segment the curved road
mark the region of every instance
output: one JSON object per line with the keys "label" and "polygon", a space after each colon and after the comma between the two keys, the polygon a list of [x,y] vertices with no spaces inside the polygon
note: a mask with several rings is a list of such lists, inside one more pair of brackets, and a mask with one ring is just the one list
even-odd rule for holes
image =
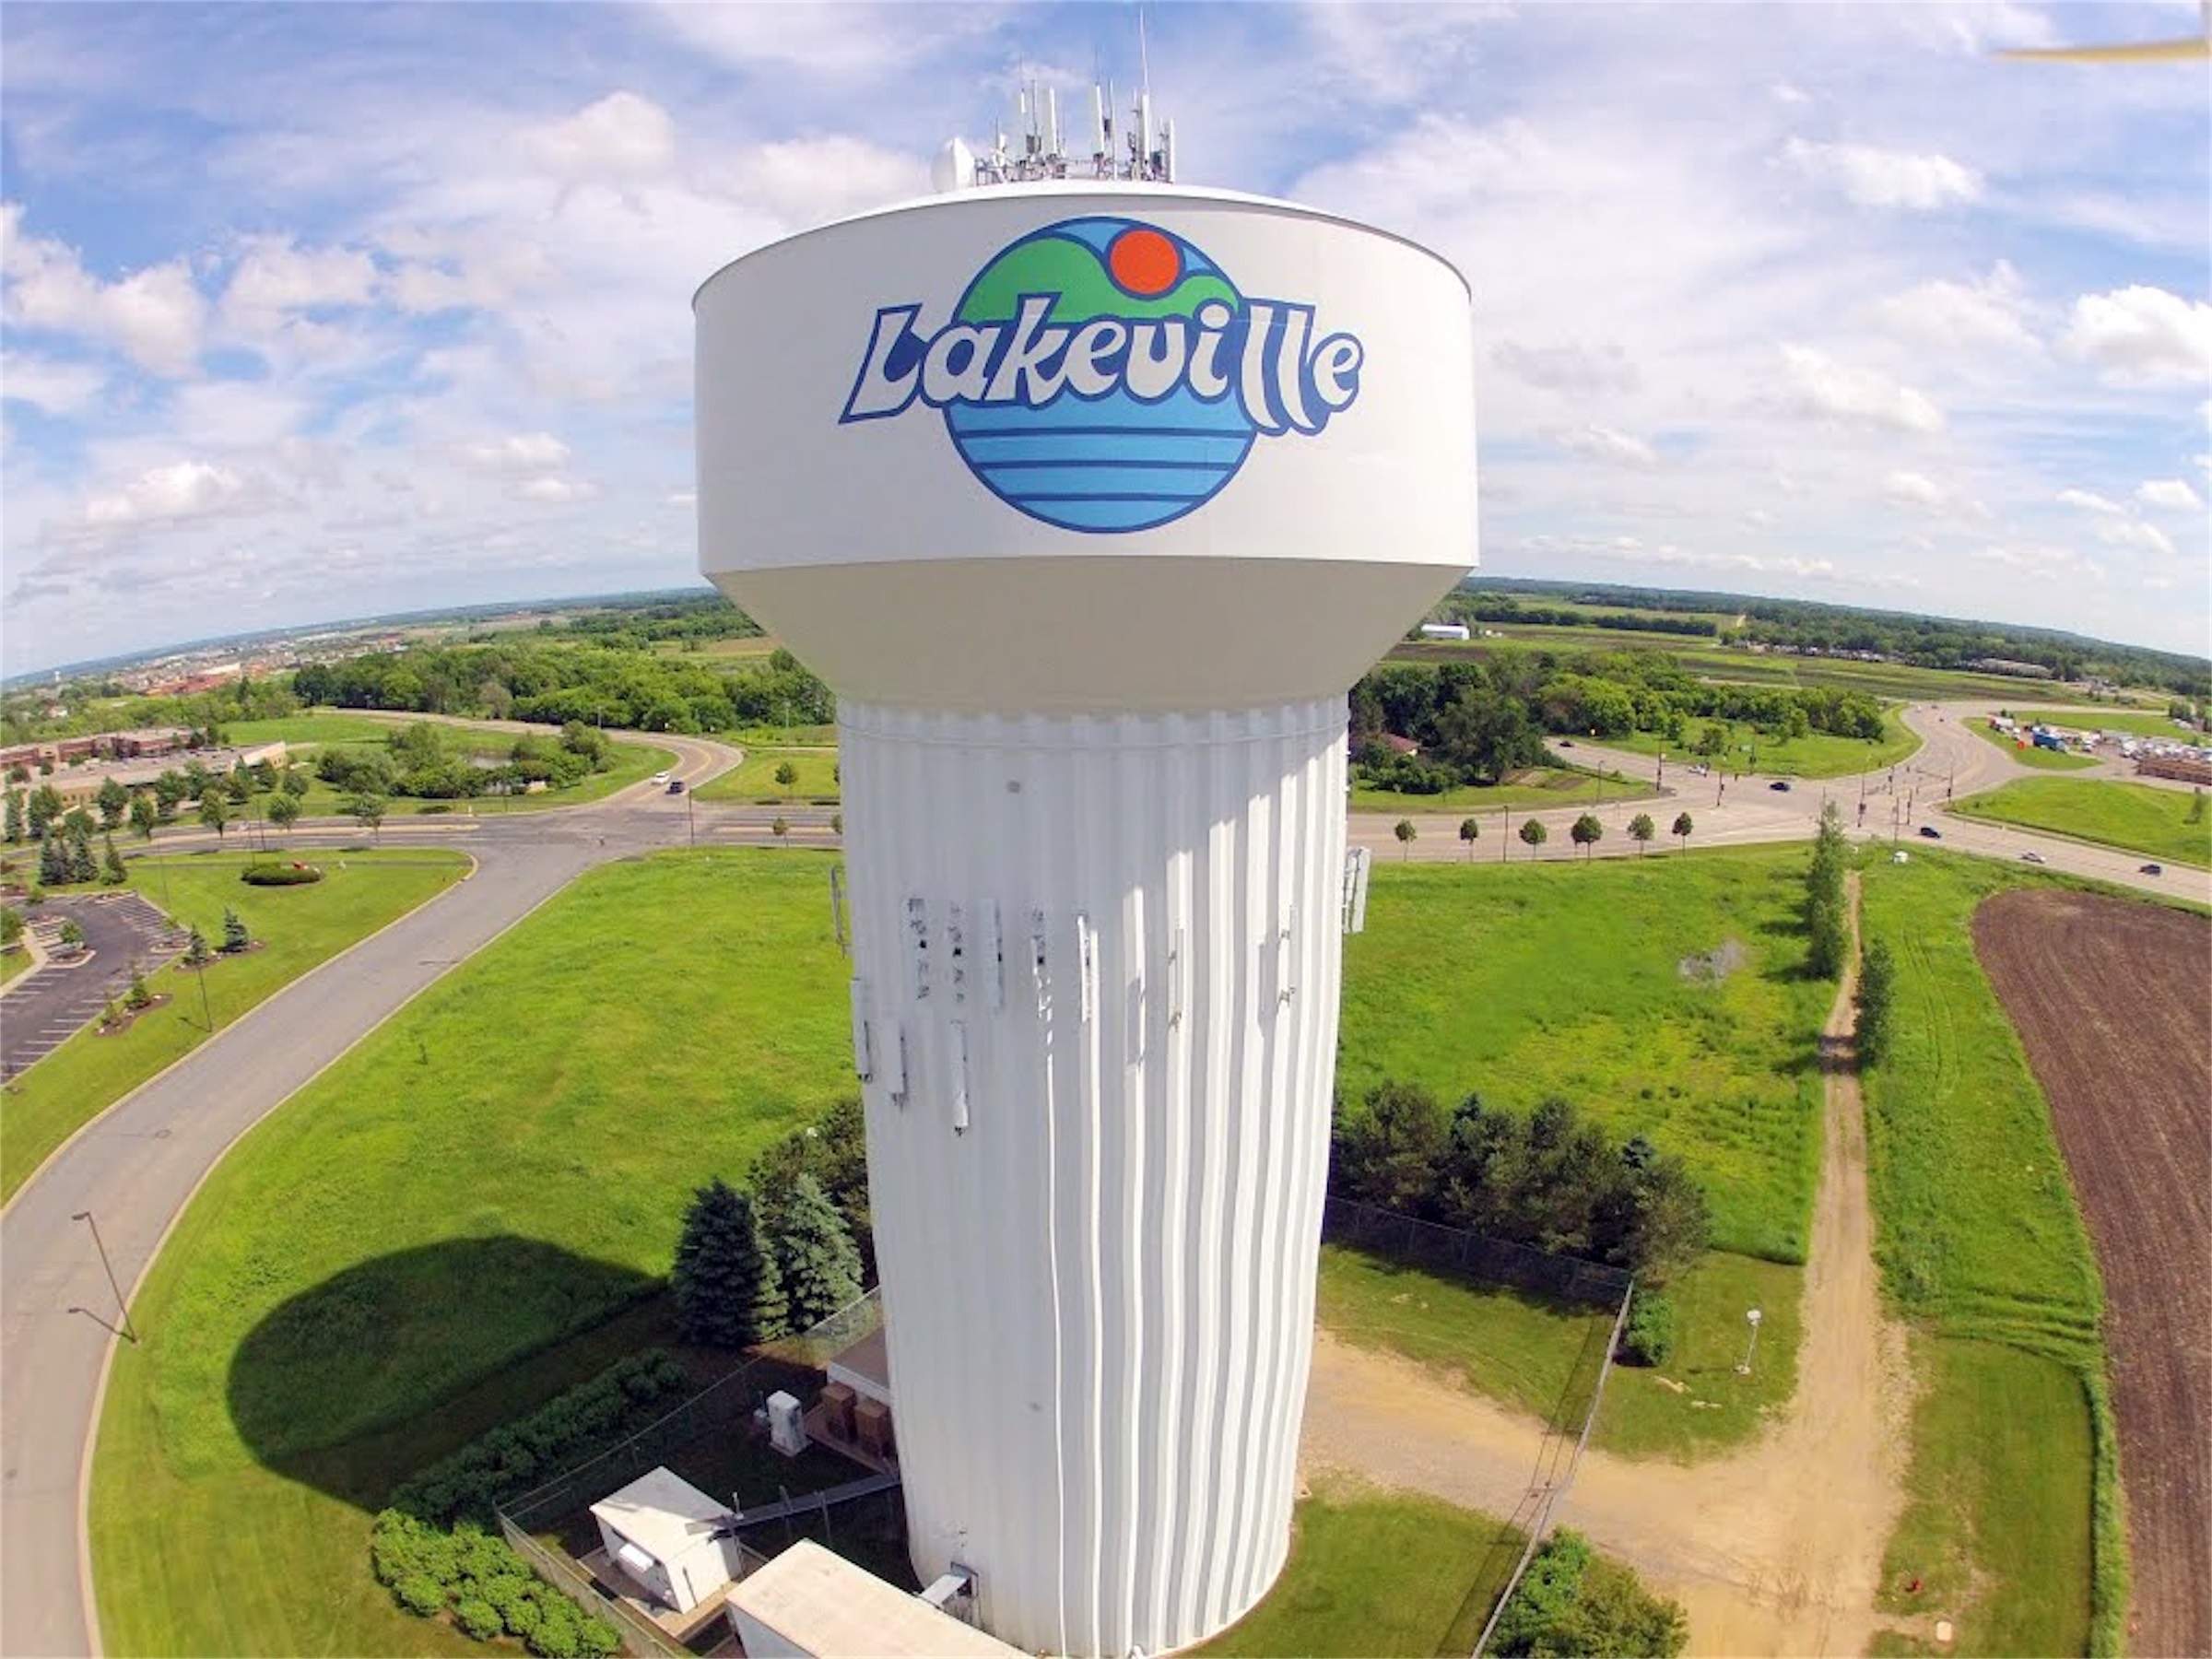
{"label": "curved road", "polygon": [[[88,1564],[82,1558],[82,1500],[114,1301],[80,1212],[94,1213],[118,1279],[133,1289],[198,1183],[239,1135],[429,984],[593,865],[620,856],[701,841],[773,841],[772,820],[785,818],[790,844],[830,844],[832,808],[709,806],[641,783],[594,806],[459,821],[448,818],[388,820],[384,839],[460,845],[478,861],[466,880],[280,993],[109,1111],[54,1155],[0,1215],[0,1653],[14,1659],[90,1653]],[[1809,838],[1826,799],[1837,800],[1856,840],[1890,834],[1909,845],[1946,798],[1990,788],[2026,771],[1959,722],[1994,705],[1916,706],[1904,716],[1924,747],[1892,771],[1775,790],[1763,775],[1718,782],[1645,757],[1580,745],[1577,757],[1657,788],[1659,794],[1596,807],[1606,832],[1597,856],[1636,856],[1626,825],[1641,810],[1658,820],[1661,848],[1677,812],[1692,813],[1694,847]],[[2212,873],[2176,869],[2157,879],[2137,873],[2138,857],[1949,818],[1941,826],[1945,845],[1999,858],[2038,850],[2052,868],[2212,904]],[[1453,815],[1433,816],[1412,845],[1397,843],[1393,815],[1353,814],[1350,839],[1383,857],[1467,858]],[[1530,857],[1508,829],[1533,815],[1551,830],[1545,859],[1582,856],[1566,834],[1581,806],[1480,816],[1476,858]],[[679,774],[693,786],[737,761],[735,751],[700,740],[631,735],[680,754]],[[298,835],[358,840],[359,830],[340,824]]]}

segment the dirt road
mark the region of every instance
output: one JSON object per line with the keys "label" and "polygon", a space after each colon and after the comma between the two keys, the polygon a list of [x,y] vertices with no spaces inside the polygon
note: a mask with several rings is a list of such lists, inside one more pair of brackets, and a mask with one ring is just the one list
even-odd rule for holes
{"label": "dirt road", "polygon": [[[1901,1511],[1911,1394],[1902,1332],[1883,1316],[1873,1259],[1863,1104],[1849,1058],[1853,981],[1845,981],[1824,1031],[1825,1147],[1803,1303],[1798,1389],[1784,1418],[1743,1451],[1688,1467],[1589,1453],[1556,1518],[1629,1562],[1689,1609],[1692,1654],[1861,1654],[1877,1626],[1873,1608],[1885,1544]],[[1368,1478],[1504,1515],[1521,1500],[1537,1455],[1543,1425],[1443,1382],[1408,1360],[1354,1348],[1322,1333],[1317,1341],[1302,1453],[1308,1467],[1348,1469]],[[1851,893],[1854,935],[1858,892],[1854,875]]]}

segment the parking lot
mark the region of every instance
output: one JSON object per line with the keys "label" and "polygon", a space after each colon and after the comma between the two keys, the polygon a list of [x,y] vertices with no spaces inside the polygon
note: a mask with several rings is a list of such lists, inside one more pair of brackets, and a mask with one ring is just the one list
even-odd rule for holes
{"label": "parking lot", "polygon": [[[49,960],[11,983],[0,1000],[0,1079],[14,1077],[76,1032],[128,988],[134,966],[147,972],[180,953],[184,944],[158,909],[137,892],[55,896],[30,913],[29,925]],[[85,950],[71,960],[56,958],[62,923],[72,920],[85,932]]]}

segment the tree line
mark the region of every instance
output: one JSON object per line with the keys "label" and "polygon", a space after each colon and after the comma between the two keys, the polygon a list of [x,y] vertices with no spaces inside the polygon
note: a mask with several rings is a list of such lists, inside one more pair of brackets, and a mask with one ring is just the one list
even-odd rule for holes
{"label": "tree line", "polygon": [[1474,1093],[1450,1112],[1419,1084],[1386,1080],[1371,1089],[1355,1110],[1339,1103],[1333,1130],[1329,1183],[1332,1194],[1407,1216],[1627,1270],[1657,1282],[1693,1264],[1708,1247],[1712,1220],[1706,1196],[1679,1156],[1663,1152],[1641,1134],[1617,1142],[1565,1099],[1548,1098],[1526,1115],[1489,1108]]}
{"label": "tree line", "polygon": [[[1837,688],[1712,685],[1692,677],[1673,656],[1647,650],[1567,653],[1509,649],[1461,663],[1379,665],[1354,686],[1349,707],[1353,765],[1371,786],[1432,794],[1463,783],[1494,784],[1512,772],[1543,763],[1547,735],[1593,735],[1602,738],[1643,731],[1699,754],[1724,753],[1732,725],[1742,723],[1777,742],[1820,732],[1875,742],[1885,734],[1879,700],[1863,692]],[[1418,745],[1418,755],[1394,752],[1387,739],[1393,735]]]}

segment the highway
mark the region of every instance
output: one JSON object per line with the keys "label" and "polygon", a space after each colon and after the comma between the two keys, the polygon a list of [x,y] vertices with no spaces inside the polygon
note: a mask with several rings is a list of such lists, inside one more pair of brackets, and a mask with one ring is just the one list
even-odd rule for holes
{"label": "highway", "polygon": [[[465,880],[276,994],[79,1131],[0,1211],[0,1653],[17,1659],[96,1652],[83,1524],[92,1443],[116,1304],[83,1214],[93,1215],[118,1281],[133,1291],[196,1187],[238,1136],[437,980],[597,863],[686,844],[773,843],[775,818],[787,820],[786,845],[834,845],[830,807],[703,805],[643,782],[595,805],[492,817],[387,819],[381,843],[455,845],[477,861]],[[1660,796],[1602,805],[1600,857],[1638,856],[1626,825],[1641,810],[1658,822],[1652,857],[1673,848],[1667,827],[1686,809],[1696,822],[1689,849],[1810,838],[1824,801],[1837,801],[1853,838],[1920,848],[1919,825],[1937,823],[1946,847],[2006,859],[2036,850],[2053,869],[2212,904],[2212,872],[2171,867],[2161,878],[2140,875],[2141,857],[1944,816],[1943,799],[1996,786],[2025,770],[1960,723],[1983,704],[1913,707],[1904,717],[1924,747],[1893,771],[1772,790],[1767,776],[1698,777],[1678,760],[1655,759],[1579,743],[1572,758],[1663,790]],[[1427,818],[1409,847],[1394,838],[1398,815],[1353,814],[1349,836],[1382,859],[1465,860],[1455,813]],[[1566,833],[1586,805],[1482,815],[1474,858],[1526,862],[1532,853],[1509,830],[1532,815],[1547,823],[1547,861],[1583,856]],[[704,740],[627,734],[679,754],[678,774],[693,788],[737,762],[736,751]],[[304,844],[359,841],[358,827],[323,823],[293,832]],[[207,839],[193,831],[162,835],[159,845],[192,846]]]}

